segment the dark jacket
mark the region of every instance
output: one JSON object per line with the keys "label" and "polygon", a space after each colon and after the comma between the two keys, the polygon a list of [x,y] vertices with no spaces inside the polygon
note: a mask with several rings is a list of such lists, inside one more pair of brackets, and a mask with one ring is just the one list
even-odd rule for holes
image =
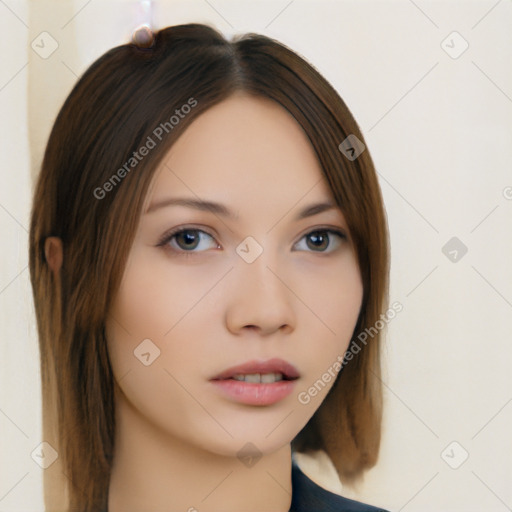
{"label": "dark jacket", "polygon": [[302,472],[292,456],[292,500],[291,507],[289,512],[388,512],[383,509],[345,498],[324,489],[317,485]]}

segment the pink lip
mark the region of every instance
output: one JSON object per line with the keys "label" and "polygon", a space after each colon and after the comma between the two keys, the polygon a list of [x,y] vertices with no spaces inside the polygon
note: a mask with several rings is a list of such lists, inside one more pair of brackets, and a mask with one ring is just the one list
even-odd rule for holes
{"label": "pink lip", "polygon": [[[296,383],[295,380],[299,377],[299,373],[294,366],[281,359],[272,359],[267,361],[250,361],[238,366],[229,368],[218,375],[211,380],[215,387],[220,390],[223,395],[239,403],[262,406],[276,403],[291,394]],[[253,374],[256,373],[282,373],[285,379],[274,383],[252,383],[234,380],[233,376],[243,374]]]}

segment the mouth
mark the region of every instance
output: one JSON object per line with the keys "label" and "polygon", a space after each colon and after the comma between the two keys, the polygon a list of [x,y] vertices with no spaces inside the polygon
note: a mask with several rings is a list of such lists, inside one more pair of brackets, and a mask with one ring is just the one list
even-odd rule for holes
{"label": "mouth", "polygon": [[242,382],[255,383],[260,383],[267,384],[281,381],[286,380],[294,380],[281,373],[252,373],[248,374],[237,374],[230,378],[231,379]]}
{"label": "mouth", "polygon": [[273,404],[282,400],[290,394],[295,386],[295,382],[300,376],[298,370],[291,364],[281,359],[272,359],[265,361],[251,361],[227,369],[210,380],[223,396],[238,403],[261,406]]}
{"label": "mouth", "polygon": [[298,379],[300,375],[297,369],[291,364],[281,359],[275,358],[265,361],[250,361],[227,369],[222,372],[211,380],[227,380],[231,379],[243,382],[256,383],[271,383],[285,380],[289,381]]}

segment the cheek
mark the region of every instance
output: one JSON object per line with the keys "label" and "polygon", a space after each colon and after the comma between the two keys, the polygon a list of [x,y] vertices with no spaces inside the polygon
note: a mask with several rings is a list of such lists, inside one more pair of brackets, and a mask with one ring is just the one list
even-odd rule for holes
{"label": "cheek", "polygon": [[132,251],[126,267],[123,278],[106,320],[106,333],[112,367],[115,375],[119,378],[135,369],[139,370],[147,359],[158,361],[157,357],[161,357],[164,346],[165,333],[174,325],[177,312],[180,302],[173,288],[180,289],[182,283],[169,281],[162,276],[162,269],[157,266],[152,267],[139,257],[137,251]]}
{"label": "cheek", "polygon": [[359,274],[351,273],[342,273],[339,279],[327,279],[322,287],[313,287],[308,294],[308,301],[311,305],[311,309],[326,332],[330,333],[333,340],[344,338],[343,334],[348,326],[354,327],[361,307],[363,293],[363,289]]}
{"label": "cheek", "polygon": [[310,355],[307,373],[304,377],[304,384],[297,392],[298,401],[303,405],[308,405],[314,409],[318,407],[337,378],[344,356],[352,337],[360,311],[363,295],[363,285],[355,257],[352,255],[344,260],[336,269],[330,269],[322,278],[319,286],[313,288],[313,282],[308,282],[309,289],[303,292],[308,298],[307,304],[312,313],[309,317],[307,343],[305,350]]}
{"label": "cheek", "polygon": [[304,285],[303,297],[307,297],[307,304],[312,313],[311,323],[316,316],[316,327],[324,340],[327,347],[343,347],[349,343],[361,308],[363,293],[363,286],[355,255],[347,251],[342,258],[334,265],[326,266],[318,275],[318,281],[309,278]]}
{"label": "cheek", "polygon": [[148,338],[163,339],[198,303],[215,281],[215,276],[206,268],[181,266],[177,272],[176,265],[171,264],[165,256],[148,258],[143,252],[134,251],[127,267],[111,311],[110,319],[115,321],[134,340]]}
{"label": "cheek", "polygon": [[121,377],[134,368],[140,371],[141,361],[136,358],[141,353],[145,354],[150,351],[150,361],[154,354],[158,355],[154,365],[169,369],[173,373],[180,373],[187,367],[192,368],[197,362],[198,355],[205,352],[201,346],[207,334],[222,316],[221,301],[212,302],[210,291],[229,267],[225,265],[214,269],[207,265],[177,265],[169,260],[167,256],[153,253],[149,255],[146,249],[133,248],[128,261],[121,284],[106,320],[106,331],[112,367],[116,376]]}
{"label": "cheek", "polygon": [[106,333],[109,355],[115,379],[127,400],[146,418],[164,430],[179,432],[184,422],[192,423],[194,417],[204,417],[204,412],[182,387],[182,383],[196,395],[201,396],[186,380],[190,377],[188,369],[197,367],[198,354],[202,354],[198,347],[198,340],[204,339],[204,333],[207,327],[212,325],[211,317],[219,318],[219,311],[212,308],[209,302],[201,299],[219,278],[210,271],[203,276],[200,267],[181,268],[179,272],[163,258],[149,258],[135,249],[131,255],[120,286],[106,321]]}

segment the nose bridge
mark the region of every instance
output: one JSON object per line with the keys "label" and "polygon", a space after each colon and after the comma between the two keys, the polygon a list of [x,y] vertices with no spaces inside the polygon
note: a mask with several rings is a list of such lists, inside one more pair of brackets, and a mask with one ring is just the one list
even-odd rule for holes
{"label": "nose bridge", "polygon": [[264,245],[252,237],[247,237],[237,248],[237,253],[241,261],[237,261],[238,271],[242,277],[242,281],[246,283],[247,287],[253,288],[252,293],[258,293],[269,294],[275,298],[275,293],[280,294],[282,284],[277,278],[275,274],[279,267],[276,252],[268,243]]}
{"label": "nose bridge", "polygon": [[233,328],[239,328],[245,326],[259,327],[263,331],[270,332],[284,325],[290,326],[294,324],[294,315],[291,293],[284,283],[285,279],[281,278],[282,268],[276,251],[269,246],[265,247],[253,238],[249,237],[237,246],[237,257],[235,267],[235,279],[231,295],[229,317]]}

